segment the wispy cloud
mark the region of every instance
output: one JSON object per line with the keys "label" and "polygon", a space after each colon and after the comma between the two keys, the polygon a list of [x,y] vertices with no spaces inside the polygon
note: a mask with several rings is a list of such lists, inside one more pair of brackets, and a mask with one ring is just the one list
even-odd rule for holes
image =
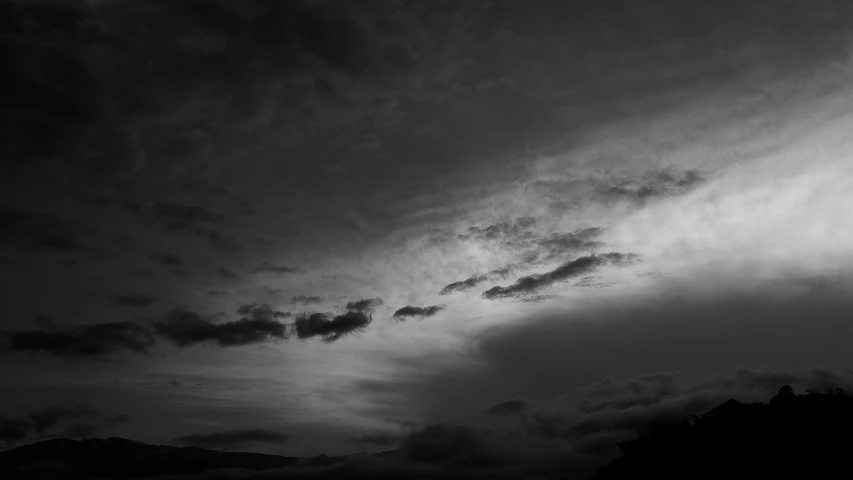
{"label": "wispy cloud", "polygon": [[413,306],[409,305],[399,309],[394,312],[393,317],[399,320],[405,319],[407,317],[430,317],[445,309],[445,306],[441,305],[434,305],[423,307]]}
{"label": "wispy cloud", "polygon": [[514,284],[505,287],[497,286],[493,287],[482,294],[483,298],[491,300],[500,298],[513,297],[536,292],[541,289],[557,282],[573,278],[596,271],[599,267],[607,265],[625,266],[630,265],[639,261],[639,257],[633,254],[625,254],[614,252],[598,254],[580,257],[574,260],[567,262],[553,270],[542,274],[534,274],[519,278]]}

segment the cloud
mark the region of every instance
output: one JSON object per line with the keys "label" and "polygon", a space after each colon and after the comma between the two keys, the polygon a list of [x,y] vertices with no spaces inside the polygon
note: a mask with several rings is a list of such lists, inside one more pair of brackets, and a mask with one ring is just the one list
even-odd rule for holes
{"label": "cloud", "polygon": [[348,310],[362,312],[370,312],[379,306],[383,305],[383,302],[381,298],[375,297],[377,298],[372,298],[364,299],[356,301],[351,301],[347,303],[345,308]]}
{"label": "cloud", "polygon": [[0,447],[5,448],[9,448],[14,446],[27,437],[33,425],[28,421],[0,418]]}
{"label": "cloud", "polygon": [[70,438],[74,439],[77,438],[91,438],[95,436],[100,429],[100,426],[94,424],[76,423],[67,426],[60,432],[56,434],[57,437]]}
{"label": "cloud", "polygon": [[239,276],[236,273],[228,269],[224,268],[220,268],[217,270],[217,274],[222,277],[226,279],[235,279]]}
{"label": "cloud", "polygon": [[705,178],[698,170],[690,169],[679,171],[673,167],[669,168],[647,170],[638,176],[625,176],[613,175],[532,182],[525,187],[525,193],[534,193],[548,199],[553,206],[562,209],[578,209],[594,203],[612,208],[621,204],[633,207],[643,207],[653,200],[683,195],[706,182]]}
{"label": "cloud", "polygon": [[53,330],[57,328],[57,324],[53,318],[47,315],[38,314],[34,318],[35,322],[44,330]]}
{"label": "cloud", "polygon": [[82,250],[84,246],[80,239],[77,229],[67,220],[52,214],[47,214],[27,209],[0,208],[0,244],[10,244],[22,249],[43,252],[72,252]]}
{"label": "cloud", "polygon": [[162,265],[175,267],[184,265],[183,259],[179,256],[171,254],[165,254],[161,255],[151,255],[152,258],[159,261]]}
{"label": "cloud", "polygon": [[149,329],[133,322],[114,322],[110,323],[95,324],[67,327],[57,331],[17,331],[4,333],[8,340],[8,346],[11,350],[26,351],[44,351],[59,356],[96,356],[118,351],[126,350],[147,355],[150,347],[154,345],[155,341],[153,334]]}
{"label": "cloud", "polygon": [[633,254],[625,254],[614,252],[584,256],[568,262],[547,273],[530,275],[519,278],[514,284],[506,287],[496,286],[482,293],[483,298],[492,300],[498,298],[513,297],[531,293],[560,281],[565,280],[596,271],[599,267],[607,265],[625,266],[638,262],[638,257]]}
{"label": "cloud", "polygon": [[273,273],[281,275],[286,274],[295,274],[306,273],[303,269],[297,267],[282,265],[275,265],[268,261],[256,267],[253,271],[261,273]]}
{"label": "cloud", "polygon": [[321,303],[323,301],[321,297],[315,296],[311,296],[300,295],[292,297],[290,304],[301,304],[305,305]]}
{"label": "cloud", "polygon": [[295,320],[294,324],[298,338],[304,339],[316,336],[323,337],[324,342],[333,342],[349,334],[360,331],[367,327],[373,321],[371,317],[362,312],[356,311],[350,311],[332,318],[328,315],[321,313],[304,314]]}
{"label": "cloud", "polygon": [[404,437],[403,435],[396,433],[375,433],[371,434],[365,434],[349,439],[353,443],[368,445],[374,445],[384,447],[396,446],[400,444]]}
{"label": "cloud", "polygon": [[499,222],[485,227],[473,226],[468,228],[464,234],[458,234],[457,239],[465,241],[494,242],[507,246],[517,248],[531,245],[535,238],[535,234],[531,228],[536,224],[536,219],[529,216],[517,217],[513,222]]}
{"label": "cloud", "polygon": [[422,317],[431,317],[444,309],[445,307],[441,305],[435,305],[424,307],[419,307],[410,305],[401,308],[395,311],[393,315],[394,318],[403,319],[407,317],[417,316]]}
{"label": "cloud", "polygon": [[485,410],[485,413],[499,416],[517,414],[525,411],[529,408],[530,404],[528,400],[520,398],[501,402]]}
{"label": "cloud", "polygon": [[34,430],[40,434],[51,428],[64,419],[74,419],[82,417],[101,417],[101,413],[94,409],[78,406],[72,406],[54,405],[29,412],[28,417],[32,422]]}
{"label": "cloud", "polygon": [[294,315],[290,312],[279,311],[274,309],[268,304],[246,304],[241,306],[235,311],[240,315],[249,316],[247,317],[253,320],[264,321],[269,321],[280,318],[286,318]]}
{"label": "cloud", "polygon": [[647,171],[640,179],[609,182],[598,185],[595,190],[593,198],[601,203],[610,204],[614,202],[625,201],[643,206],[649,201],[657,197],[675,196],[682,195],[706,181],[698,170],[691,169],[680,172],[676,172],[671,169],[662,169],[655,171]]}
{"label": "cloud", "polygon": [[122,423],[129,422],[131,419],[129,415],[125,414],[120,414],[115,416],[106,418],[105,417],[104,422],[111,423]]}
{"label": "cloud", "polygon": [[200,222],[216,222],[224,219],[223,215],[211,211],[208,207],[202,206],[194,206],[168,202],[155,202],[148,210],[153,215],[163,221],[164,225],[167,229],[175,230],[190,229]]}
{"label": "cloud", "polygon": [[475,275],[465,280],[454,282],[444,287],[439,293],[439,295],[447,295],[453,293],[467,290],[474,287],[479,284],[488,280],[488,277],[484,275]]}
{"label": "cloud", "polygon": [[211,449],[230,449],[252,444],[264,443],[269,444],[281,444],[286,443],[289,439],[289,435],[258,428],[260,429],[235,430],[210,433],[203,433],[180,436],[173,439],[176,443]]}
{"label": "cloud", "polygon": [[180,308],[171,309],[166,315],[165,319],[154,324],[154,329],[157,334],[165,337],[179,346],[183,347],[206,342],[213,342],[222,347],[239,346],[266,342],[272,340],[286,340],[289,336],[286,325],[265,316],[266,310],[262,314],[253,315],[254,311],[248,316],[235,321],[220,323],[214,323],[210,317],[204,317],[195,312]]}
{"label": "cloud", "polygon": [[158,300],[158,297],[139,295],[129,295],[118,295],[110,297],[112,301],[120,305],[136,307],[143,307],[148,306],[154,303]]}
{"label": "cloud", "polygon": [[606,245],[603,243],[592,239],[603,234],[605,230],[599,227],[591,227],[582,229],[568,233],[554,233],[547,237],[537,240],[538,248],[543,251],[541,255],[541,260],[546,262],[561,258],[581,252],[595,250]]}
{"label": "cloud", "polygon": [[226,237],[221,233],[214,230],[199,228],[195,228],[191,232],[206,239],[214,246],[220,249],[231,252],[238,252],[242,250],[242,247],[234,237]]}

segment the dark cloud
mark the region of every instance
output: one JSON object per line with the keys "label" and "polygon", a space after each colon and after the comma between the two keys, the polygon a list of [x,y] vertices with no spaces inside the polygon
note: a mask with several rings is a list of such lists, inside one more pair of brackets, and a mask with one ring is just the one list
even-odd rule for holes
{"label": "dark cloud", "polygon": [[238,430],[208,433],[193,434],[177,437],[174,440],[176,443],[211,449],[229,449],[252,444],[264,443],[271,444],[281,444],[286,443],[289,439],[289,435],[263,429],[249,429],[247,430]]}
{"label": "dark cloud", "polygon": [[496,286],[484,292],[483,297],[491,300],[499,298],[512,297],[533,293],[540,289],[558,282],[596,271],[600,266],[611,265],[622,266],[629,265],[638,261],[638,257],[633,254],[625,254],[614,252],[584,256],[568,262],[547,273],[530,275],[519,278],[514,284],[506,287]]}
{"label": "dark cloud", "polygon": [[32,425],[30,422],[21,420],[13,420],[0,418],[0,447],[5,448],[9,448],[14,446],[21,441],[24,440],[32,429]]}
{"label": "dark cloud", "polygon": [[401,446],[401,451],[410,461],[421,462],[458,468],[460,467],[477,469],[507,465],[517,458],[517,453],[508,451],[493,432],[464,425],[433,424],[412,432],[406,437]]}
{"label": "dark cloud", "polygon": [[184,261],[180,256],[171,254],[165,254],[161,255],[151,255],[152,258],[159,261],[162,265],[176,267],[184,265]]}
{"label": "dark cloud", "polygon": [[253,271],[261,273],[273,273],[282,275],[283,274],[300,274],[306,272],[302,269],[297,267],[282,265],[275,265],[268,261],[256,267]]}
{"label": "dark cloud", "polygon": [[214,323],[211,317],[204,317],[195,312],[180,308],[176,308],[169,311],[164,320],[154,323],[154,329],[157,334],[165,337],[179,346],[183,347],[206,342],[213,342],[222,347],[227,347],[261,343],[272,340],[284,340],[288,338],[287,325],[274,320],[263,314],[252,315],[234,321],[219,323]]}
{"label": "dark cloud", "polygon": [[56,437],[70,438],[74,439],[81,438],[93,438],[100,430],[100,426],[94,424],[78,423],[65,426],[61,432],[57,433]]}
{"label": "dark cloud", "polygon": [[78,406],[74,406],[54,405],[30,412],[28,416],[32,422],[35,433],[42,434],[47,430],[51,428],[64,419],[76,419],[82,417],[101,417],[101,413],[94,409]]}
{"label": "dark cloud", "polygon": [[193,228],[198,222],[214,222],[222,220],[224,216],[218,213],[211,211],[208,207],[202,206],[190,206],[177,203],[161,202],[156,202],[150,208],[150,212],[155,216],[163,221],[166,228],[174,230],[189,229]]}
{"label": "dark cloud", "polygon": [[23,331],[5,332],[8,339],[8,346],[11,350],[26,351],[44,351],[59,356],[96,356],[122,350],[128,350],[138,353],[147,354],[150,347],[154,345],[155,341],[153,334],[148,328],[133,322],[114,322],[108,323],[74,326],[69,326],[57,331]]}
{"label": "dark cloud", "polygon": [[568,233],[555,233],[547,237],[538,240],[537,245],[542,252],[540,259],[546,262],[562,258],[582,252],[595,250],[606,246],[603,242],[592,240],[604,233],[604,229],[599,227],[591,227]]}
{"label": "dark cloud", "polygon": [[356,301],[351,301],[347,303],[345,308],[351,311],[366,312],[370,312],[379,306],[383,305],[383,302],[381,298],[375,297],[377,298],[372,298],[364,299]]}
{"label": "dark cloud", "polygon": [[525,399],[514,399],[498,403],[488,409],[484,412],[491,415],[511,415],[520,413],[525,411],[530,407],[530,402]]}
{"label": "dark cloud", "polygon": [[224,268],[220,268],[217,270],[217,274],[222,277],[228,279],[235,279],[239,276],[236,273],[228,269]]}
{"label": "dark cloud", "polygon": [[364,445],[374,445],[384,447],[389,447],[399,445],[405,436],[393,433],[375,433],[373,434],[366,434],[351,438],[351,442]]}
{"label": "dark cloud", "polygon": [[511,222],[502,222],[489,225],[485,227],[473,226],[468,228],[465,233],[457,236],[459,240],[467,241],[496,242],[500,244],[516,248],[528,245],[535,239],[535,235],[531,228],[537,223],[533,217],[525,216],[518,218]]}
{"label": "dark cloud", "polygon": [[129,422],[131,419],[129,415],[125,414],[120,414],[115,416],[106,418],[105,417],[104,422],[111,423],[122,423]]}
{"label": "dark cloud", "polygon": [[191,232],[208,240],[210,244],[220,249],[231,252],[238,252],[242,250],[242,247],[235,237],[226,237],[221,233],[214,230],[202,228],[194,228]]}
{"label": "dark cloud", "polygon": [[321,303],[323,301],[321,297],[315,296],[311,296],[300,295],[292,297],[290,304],[301,304],[305,305]]}
{"label": "dark cloud", "polygon": [[488,280],[488,277],[484,275],[475,275],[465,280],[454,282],[444,287],[439,293],[439,295],[447,295],[453,293],[467,290],[474,287],[479,284]]}
{"label": "dark cloud", "polygon": [[0,244],[10,244],[22,249],[43,252],[57,252],[61,253],[78,251],[84,248],[78,230],[67,220],[57,216],[26,209],[0,208]]}
{"label": "dark cloud", "polygon": [[121,305],[136,307],[146,307],[158,301],[158,297],[139,295],[116,295],[109,298],[114,302]]}
{"label": "dark cloud", "polygon": [[53,330],[57,328],[57,325],[53,318],[47,315],[38,314],[34,317],[34,321],[44,330]]}
{"label": "dark cloud", "polygon": [[419,307],[410,305],[401,308],[395,311],[393,315],[394,318],[403,319],[406,317],[418,316],[419,317],[429,317],[436,314],[445,308],[443,305],[435,305],[424,307]]}
{"label": "dark cloud", "polygon": [[321,313],[305,314],[296,319],[294,323],[297,336],[302,339],[318,336],[322,337],[325,342],[333,342],[345,336],[365,329],[372,321],[372,317],[362,312],[354,311],[350,311],[334,317]]}
{"label": "dark cloud", "polygon": [[268,321],[273,319],[289,317],[293,315],[291,312],[286,312],[275,310],[268,304],[246,304],[241,306],[235,311],[240,315],[248,316],[251,320]]}

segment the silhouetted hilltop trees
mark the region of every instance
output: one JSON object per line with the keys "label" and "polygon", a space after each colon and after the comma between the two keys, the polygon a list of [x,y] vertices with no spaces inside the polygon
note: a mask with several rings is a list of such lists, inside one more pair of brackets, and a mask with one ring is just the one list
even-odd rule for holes
{"label": "silhouetted hilltop trees", "polygon": [[649,478],[770,478],[775,475],[790,478],[828,474],[847,475],[853,468],[849,461],[853,439],[853,397],[845,395],[842,389],[812,390],[797,396],[787,384],[767,403],[744,403],[731,399],[703,415],[686,417],[676,424],[653,424],[636,439],[619,443],[621,456],[592,476],[594,480]]}

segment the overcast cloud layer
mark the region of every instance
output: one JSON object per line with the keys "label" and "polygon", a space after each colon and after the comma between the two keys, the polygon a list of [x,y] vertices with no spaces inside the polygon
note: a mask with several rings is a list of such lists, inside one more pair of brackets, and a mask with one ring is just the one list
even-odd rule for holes
{"label": "overcast cloud layer", "polygon": [[269,475],[411,477],[499,472],[511,479],[588,474],[646,422],[706,411],[729,398],[766,400],[785,382],[799,389],[849,385],[853,206],[851,23],[853,4],[841,1],[456,1],[374,0],[363,2],[237,0],[173,2],[15,0],[2,3],[0,42],[11,85],[4,89],[0,171],[0,276],[4,292],[0,326],[0,392],[0,445],[7,448],[54,436],[120,436],[146,442],[302,456],[400,449],[392,458],[355,458],[342,465]]}

